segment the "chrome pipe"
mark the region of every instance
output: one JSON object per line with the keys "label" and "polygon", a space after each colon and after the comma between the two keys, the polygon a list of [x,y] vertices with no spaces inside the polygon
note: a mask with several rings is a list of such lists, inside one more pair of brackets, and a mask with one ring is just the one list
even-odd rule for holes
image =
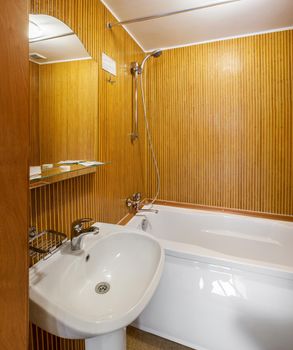
{"label": "chrome pipe", "polygon": [[138,79],[139,69],[139,65],[136,61],[131,64],[131,71],[133,78],[133,82],[134,86],[133,91],[133,117],[132,126],[131,141],[134,142],[138,139],[138,90]]}
{"label": "chrome pipe", "polygon": [[129,24],[142,22],[157,19],[166,17],[190,12],[214,7],[233,3],[241,1],[242,0],[230,0],[226,1],[223,1],[216,3],[201,6],[170,12],[164,13],[156,15],[149,16],[137,18],[132,19],[119,22],[119,21],[115,22],[111,22],[107,23],[107,28],[111,29],[116,26],[126,25]]}
{"label": "chrome pipe", "polygon": [[138,129],[138,76],[142,74],[143,72],[144,66],[146,62],[150,57],[154,57],[156,58],[162,55],[162,50],[159,50],[159,49],[152,52],[146,56],[140,65],[138,62],[132,62],[130,67],[132,68],[130,70],[133,77],[133,111],[132,116],[133,114],[132,127],[132,133],[130,134],[132,143],[139,138]]}
{"label": "chrome pipe", "polygon": [[149,212],[157,214],[159,213],[159,210],[155,209],[150,209],[152,208],[148,209],[147,208],[145,209],[138,209],[137,213],[138,211],[138,213],[145,212]]}
{"label": "chrome pipe", "polygon": [[44,41],[54,39],[70,36],[75,35],[75,33],[74,32],[70,32],[68,33],[63,34],[59,35],[53,36],[42,37],[34,39],[29,40],[29,43],[32,43]]}

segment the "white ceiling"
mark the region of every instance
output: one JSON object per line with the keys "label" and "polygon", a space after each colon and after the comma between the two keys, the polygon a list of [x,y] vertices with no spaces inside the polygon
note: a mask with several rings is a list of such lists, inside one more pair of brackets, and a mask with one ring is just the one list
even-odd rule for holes
{"label": "white ceiling", "polygon": [[[169,48],[228,38],[235,37],[293,27],[293,0],[240,0],[239,2],[222,5],[215,7],[148,21],[132,24],[125,26],[126,29],[142,48],[145,52],[160,48]],[[101,0],[105,5],[119,21],[165,13],[220,2],[224,0]],[[115,31],[115,27],[110,30]]]}

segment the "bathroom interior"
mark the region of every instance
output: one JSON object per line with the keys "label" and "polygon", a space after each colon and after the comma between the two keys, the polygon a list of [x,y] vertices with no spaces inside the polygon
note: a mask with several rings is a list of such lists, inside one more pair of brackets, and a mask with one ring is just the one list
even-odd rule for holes
{"label": "bathroom interior", "polygon": [[0,26],[0,108],[3,125],[0,138],[1,154],[0,180],[2,218],[0,222],[0,346],[1,350],[259,350],[293,350],[293,0],[11,0],[2,2]]}

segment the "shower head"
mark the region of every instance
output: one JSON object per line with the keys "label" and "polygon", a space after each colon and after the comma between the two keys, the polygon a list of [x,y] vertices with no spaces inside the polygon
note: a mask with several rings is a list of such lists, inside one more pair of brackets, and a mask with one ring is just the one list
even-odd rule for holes
{"label": "shower head", "polygon": [[159,49],[154,51],[151,53],[151,57],[152,56],[156,58],[162,55],[162,50]]}
{"label": "shower head", "polygon": [[143,60],[140,66],[141,71],[142,71],[147,60],[151,57],[157,58],[162,55],[162,50],[158,49],[159,50],[156,50],[148,54]]}

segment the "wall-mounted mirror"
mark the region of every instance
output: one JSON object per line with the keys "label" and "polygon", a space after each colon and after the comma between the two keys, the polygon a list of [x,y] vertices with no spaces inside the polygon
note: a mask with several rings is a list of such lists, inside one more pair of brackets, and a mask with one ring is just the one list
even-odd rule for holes
{"label": "wall-mounted mirror", "polygon": [[91,57],[78,37],[66,24],[54,17],[46,15],[35,15],[29,14],[29,53],[30,61],[39,64],[48,64],[52,63],[91,59]]}
{"label": "wall-mounted mirror", "polygon": [[66,160],[94,160],[97,156],[97,139],[98,81],[98,65],[91,57],[78,37],[65,23],[53,17],[45,15],[29,15],[30,85],[31,147],[30,158],[30,166],[37,166],[48,163],[53,164]]}

